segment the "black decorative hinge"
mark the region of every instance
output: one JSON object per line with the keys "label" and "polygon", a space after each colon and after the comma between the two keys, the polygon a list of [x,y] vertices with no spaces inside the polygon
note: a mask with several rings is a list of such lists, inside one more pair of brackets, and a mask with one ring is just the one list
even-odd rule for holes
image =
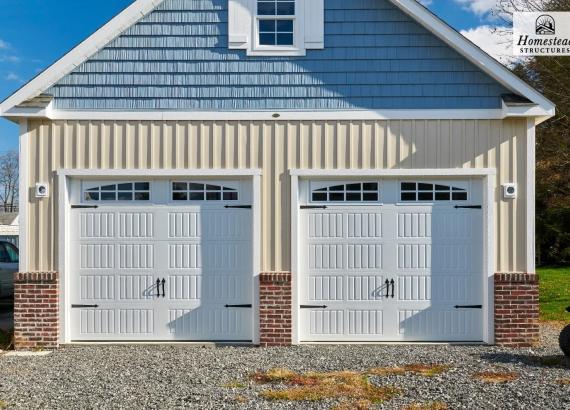
{"label": "black decorative hinge", "polygon": [[302,205],[301,204],[300,209],[327,209],[327,206],[323,205]]}
{"label": "black decorative hinge", "polygon": [[482,206],[480,205],[455,205],[454,208],[459,209],[482,209]]}
{"label": "black decorative hinge", "polygon": [[71,205],[71,208],[74,209],[94,209],[98,208],[98,205]]}
{"label": "black decorative hinge", "polygon": [[482,305],[455,305],[454,308],[457,309],[482,309]]}
{"label": "black decorative hinge", "polygon": [[303,309],[307,309],[320,308],[325,309],[328,307],[325,305],[300,305],[300,308]]}
{"label": "black decorative hinge", "polygon": [[74,308],[95,308],[100,307],[96,304],[91,305],[85,304],[72,304],[71,307]]}
{"label": "black decorative hinge", "polygon": [[252,308],[252,304],[237,304],[233,305],[229,304],[227,304],[226,303],[225,308]]}
{"label": "black decorative hinge", "polygon": [[229,208],[240,209],[252,209],[252,205],[225,205],[224,208],[229,209]]}

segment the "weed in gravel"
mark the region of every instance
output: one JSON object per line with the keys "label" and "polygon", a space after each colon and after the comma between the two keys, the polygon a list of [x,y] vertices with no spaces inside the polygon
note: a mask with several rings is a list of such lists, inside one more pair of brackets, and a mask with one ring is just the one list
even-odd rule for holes
{"label": "weed in gravel", "polygon": [[349,401],[343,401],[336,406],[331,409],[333,410],[369,410],[373,403],[368,400],[364,399],[359,399],[361,400]]}
{"label": "weed in gravel", "polygon": [[557,381],[557,383],[563,386],[570,386],[570,378],[564,378],[566,379],[561,379]]}
{"label": "weed in gravel", "polygon": [[222,387],[229,388],[244,388],[248,386],[246,384],[242,382],[237,380],[233,380],[223,385],[225,386]]}
{"label": "weed in gravel", "polygon": [[520,377],[520,374],[515,372],[511,372],[487,371],[482,372],[474,373],[472,377],[477,380],[487,383],[503,383],[510,382],[516,380]]}
{"label": "weed in gravel", "polygon": [[264,373],[258,372],[252,375],[252,379],[258,383],[265,384],[284,384],[290,386],[284,389],[271,389],[260,392],[261,397],[270,400],[303,401],[319,401],[329,399],[340,400],[339,409],[355,408],[362,410],[368,409],[372,403],[380,403],[391,399],[400,393],[399,389],[392,387],[379,387],[370,383],[367,375],[357,372],[344,371],[338,372],[312,372],[301,374],[284,369],[272,369]]}
{"label": "weed in gravel", "polygon": [[402,410],[448,410],[448,405],[445,403],[438,401],[434,401],[436,402],[418,403],[413,403],[402,408]]}
{"label": "weed in gravel", "polygon": [[439,364],[411,364],[403,366],[393,367],[376,368],[370,369],[368,373],[379,376],[401,375],[408,374],[412,374],[424,376],[429,377],[433,377],[448,371],[451,367],[447,365]]}
{"label": "weed in gravel", "polygon": [[2,400],[0,400],[0,410],[3,410],[8,408],[8,403],[6,401]]}
{"label": "weed in gravel", "polygon": [[283,368],[276,368],[268,370],[267,372],[257,372],[251,375],[251,379],[257,383],[261,384],[265,384],[275,382],[285,382],[289,380],[294,377],[298,376],[298,374],[290,370]]}
{"label": "weed in gravel", "polygon": [[249,399],[246,397],[242,395],[235,395],[234,397],[234,401],[238,403],[245,403],[249,402]]}

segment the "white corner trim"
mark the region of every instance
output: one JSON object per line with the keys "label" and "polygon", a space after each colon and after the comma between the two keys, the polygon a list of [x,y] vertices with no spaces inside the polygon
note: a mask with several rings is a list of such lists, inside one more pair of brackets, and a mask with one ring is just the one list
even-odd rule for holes
{"label": "white corner trim", "polygon": [[190,176],[203,177],[231,177],[258,176],[262,173],[261,169],[251,169],[246,169],[59,169],[55,172],[61,176],[84,177],[126,177],[130,176],[167,177]]}
{"label": "white corner trim", "polygon": [[451,47],[456,50],[474,64],[506,87],[517,93],[521,94],[533,102],[539,104],[543,110],[554,112],[555,104],[549,100],[536,90],[523,81],[496,60],[431,12],[425,7],[415,0],[389,0],[394,4],[417,21]]}
{"label": "white corner trim", "polygon": [[410,169],[336,169],[332,170],[316,169],[291,169],[289,175],[303,177],[350,177],[372,176],[383,177],[412,176],[438,177],[443,176],[447,177],[464,176],[478,176],[495,175],[497,171],[493,168],[453,168],[427,169]]}
{"label": "white corner trim", "polygon": [[89,58],[121,33],[150,12],[164,0],[137,0],[129,6],[90,36],[37,76],[5,100],[0,105],[0,115],[5,112],[23,102],[40,94]]}
{"label": "white corner trim", "polygon": [[252,175],[252,188],[253,196],[252,200],[253,216],[253,224],[252,228],[253,234],[253,256],[252,264],[254,277],[252,282],[254,287],[253,292],[253,308],[251,313],[253,316],[252,320],[253,326],[252,344],[259,345],[260,341],[260,282],[259,282],[261,266],[261,208],[262,204],[261,193],[261,173],[256,173]]}
{"label": "white corner trim", "polygon": [[483,318],[483,339],[486,344],[494,344],[494,324],[495,319],[494,310],[494,262],[495,258],[494,237],[495,230],[494,213],[495,202],[494,197],[496,180],[495,175],[488,174],[483,179],[483,199],[484,203],[483,228],[484,253],[483,260],[483,310],[482,314]]}
{"label": "white corner trim", "polygon": [[19,261],[20,259],[19,270],[26,273],[29,269],[28,252],[28,247],[27,243],[28,237],[28,230],[29,184],[29,177],[28,166],[30,158],[29,153],[29,140],[28,121],[24,119],[20,121],[19,154],[19,196],[18,200],[19,210]]}
{"label": "white corner trim", "polygon": [[299,254],[298,250],[299,242],[299,232],[298,228],[299,222],[299,177],[293,174],[291,177],[290,193],[291,197],[291,240],[290,244],[291,248],[291,297],[292,321],[291,325],[292,337],[292,344],[296,345],[300,343],[299,331],[300,315],[299,309],[300,285],[298,282],[299,262]]}
{"label": "white corner trim", "polygon": [[53,120],[82,120],[157,121],[196,120],[203,121],[223,121],[256,120],[274,121],[285,120],[378,120],[442,120],[447,119],[470,120],[480,119],[484,120],[495,119],[499,120],[511,117],[533,117],[546,119],[554,116],[554,109],[547,111],[538,106],[530,107],[508,107],[504,105],[499,109],[400,109],[364,110],[326,110],[298,111],[294,110],[278,111],[87,111],[57,110],[49,106],[43,109],[15,107],[0,113],[0,115],[9,118],[45,118]]}
{"label": "white corner trim", "polygon": [[63,174],[57,175],[58,189],[58,207],[57,212],[58,216],[57,220],[58,224],[58,263],[57,270],[59,274],[59,335],[60,343],[64,343],[69,342],[70,328],[70,323],[71,314],[70,307],[67,303],[69,290],[67,288],[67,272],[69,253],[67,249],[69,234],[69,214],[67,211],[69,208],[69,190],[68,186],[69,178]]}
{"label": "white corner trim", "polygon": [[535,187],[536,173],[536,141],[535,122],[531,119],[527,119],[527,126],[526,161],[526,193],[525,197],[527,202],[526,205],[526,222],[527,226],[526,233],[526,273],[535,273],[535,256],[536,252],[535,233],[535,199],[536,191]]}

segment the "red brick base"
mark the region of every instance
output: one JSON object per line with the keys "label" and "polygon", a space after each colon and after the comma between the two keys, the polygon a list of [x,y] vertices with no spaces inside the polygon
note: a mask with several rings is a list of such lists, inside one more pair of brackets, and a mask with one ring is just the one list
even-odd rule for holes
{"label": "red brick base", "polygon": [[58,319],[59,315],[58,296],[58,272],[30,272],[28,273],[16,273],[14,277],[14,340],[15,348],[19,350],[42,348],[52,349],[58,347],[59,326]]}
{"label": "red brick base", "polygon": [[286,346],[292,343],[291,298],[291,274],[287,272],[260,273],[260,345],[265,347],[268,346]]}
{"label": "red brick base", "polygon": [[495,343],[502,346],[521,347],[533,346],[539,342],[539,331],[538,276],[534,274],[500,273],[495,273]]}

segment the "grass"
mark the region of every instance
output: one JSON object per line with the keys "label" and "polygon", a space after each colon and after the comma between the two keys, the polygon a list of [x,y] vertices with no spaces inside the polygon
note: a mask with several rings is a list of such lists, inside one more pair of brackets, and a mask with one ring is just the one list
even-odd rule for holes
{"label": "grass", "polygon": [[565,311],[566,307],[570,306],[570,267],[546,267],[537,269],[539,276],[539,285],[540,319],[544,321],[555,321],[570,322],[570,313]]}
{"label": "grass", "polygon": [[239,389],[247,387],[247,385],[246,384],[242,382],[237,380],[233,380],[223,385],[225,386],[222,387],[229,388],[233,388],[231,389],[239,388]]}
{"label": "grass", "polygon": [[484,372],[480,372],[473,374],[473,378],[486,383],[505,383],[517,380],[520,376],[517,372],[486,371]]}
{"label": "grass", "polygon": [[436,401],[437,402],[417,403],[413,403],[402,408],[402,410],[448,410],[448,408],[447,404],[442,402]]}
{"label": "grass", "polygon": [[286,369],[280,368],[252,374],[251,379],[259,384],[280,385],[285,385],[285,388],[270,388],[261,392],[260,396],[268,400],[299,401],[313,401],[334,400],[338,402],[337,410],[353,409],[368,410],[372,405],[387,401],[400,394],[400,390],[391,386],[377,386],[369,382],[369,375],[366,373],[346,371],[334,372],[317,372],[299,373]]}
{"label": "grass", "polygon": [[557,383],[563,386],[570,386],[570,378],[565,378],[567,379],[561,379],[557,381]]}

